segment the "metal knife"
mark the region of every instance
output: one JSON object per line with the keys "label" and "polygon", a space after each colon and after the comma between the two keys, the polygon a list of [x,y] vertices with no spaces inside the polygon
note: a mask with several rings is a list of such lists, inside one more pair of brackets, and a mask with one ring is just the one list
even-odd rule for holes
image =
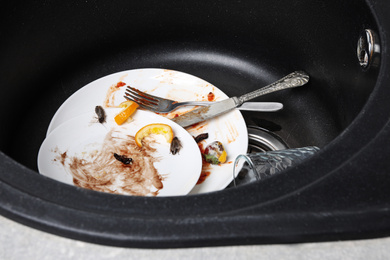
{"label": "metal knife", "polygon": [[232,110],[237,107],[241,105],[245,102],[254,98],[274,92],[286,89],[298,87],[306,84],[309,80],[309,75],[302,71],[296,71],[271,84],[259,89],[249,93],[243,95],[239,97],[233,97],[222,101],[216,102],[210,106],[204,107],[199,108],[192,111],[184,114],[172,119],[176,123],[183,127],[187,127],[192,125],[206,120],[217,116]]}
{"label": "metal knife", "polygon": [[[267,112],[275,112],[280,110],[283,109],[283,104],[278,102],[245,102],[236,108],[242,111],[248,111]],[[214,104],[216,103],[214,102],[213,102]]]}

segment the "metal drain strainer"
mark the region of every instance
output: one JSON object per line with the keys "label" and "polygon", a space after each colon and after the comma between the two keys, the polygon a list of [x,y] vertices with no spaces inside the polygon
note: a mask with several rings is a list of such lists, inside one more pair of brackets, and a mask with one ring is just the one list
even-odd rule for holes
{"label": "metal drain strainer", "polygon": [[248,136],[249,140],[248,147],[248,153],[254,153],[271,151],[287,149],[289,148],[287,145],[280,137],[273,133],[265,129],[255,126],[248,126]]}
{"label": "metal drain strainer", "polygon": [[[258,153],[272,151],[287,149],[289,148],[285,142],[281,138],[275,134],[263,128],[255,126],[248,126],[248,148],[247,153]],[[246,182],[242,179],[246,179],[247,172],[242,170],[237,178],[241,180],[241,182]],[[228,188],[234,187],[234,181],[228,185],[227,189]],[[248,179],[248,183],[252,181],[249,177]]]}

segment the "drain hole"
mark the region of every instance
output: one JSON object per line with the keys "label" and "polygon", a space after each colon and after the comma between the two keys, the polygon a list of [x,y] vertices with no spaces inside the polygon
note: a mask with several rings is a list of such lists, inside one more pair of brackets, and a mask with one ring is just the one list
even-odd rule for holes
{"label": "drain hole", "polygon": [[280,137],[273,133],[265,129],[255,126],[248,126],[248,136],[249,140],[248,145],[248,149],[247,153],[257,153],[271,151],[279,150],[288,149],[287,145]]}

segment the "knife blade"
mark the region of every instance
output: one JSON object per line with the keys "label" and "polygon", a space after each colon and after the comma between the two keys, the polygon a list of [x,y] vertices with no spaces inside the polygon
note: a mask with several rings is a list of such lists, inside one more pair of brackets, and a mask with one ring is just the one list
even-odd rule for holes
{"label": "knife blade", "polygon": [[239,103],[237,97],[233,97],[231,98],[217,102],[209,106],[199,108],[192,111],[184,114],[172,119],[176,123],[183,127],[187,127],[192,125],[196,123],[204,121],[210,118],[212,118],[229,111],[235,108]]}
{"label": "knife blade", "polygon": [[306,84],[309,80],[309,76],[305,72],[301,71],[296,71],[271,84],[259,89],[243,95],[239,97],[234,97],[221,101],[215,103],[209,106],[196,109],[190,112],[184,114],[172,119],[176,123],[183,127],[187,127],[192,125],[220,115],[233,109],[247,101],[260,96],[274,92],[290,88],[298,87]]}

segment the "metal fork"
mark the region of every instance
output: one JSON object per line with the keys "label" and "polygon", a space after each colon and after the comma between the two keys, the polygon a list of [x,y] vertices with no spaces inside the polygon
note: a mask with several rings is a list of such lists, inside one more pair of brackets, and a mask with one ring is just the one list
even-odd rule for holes
{"label": "metal fork", "polygon": [[[141,91],[135,88],[128,86],[126,89],[125,95],[124,97],[129,100],[135,102],[141,107],[148,110],[155,112],[162,113],[167,113],[172,111],[181,106],[207,106],[216,102],[210,101],[192,101],[180,102],[151,95]],[[245,102],[239,107],[236,108],[240,110],[251,111],[274,112],[283,109],[283,104],[276,102]]]}
{"label": "metal fork", "polygon": [[207,106],[211,104],[211,101],[195,101],[179,102],[172,100],[163,98],[148,94],[130,86],[126,88],[125,96],[123,96],[127,99],[137,103],[141,107],[151,111],[163,113],[167,113],[176,109],[177,107],[190,105],[195,106]]}

